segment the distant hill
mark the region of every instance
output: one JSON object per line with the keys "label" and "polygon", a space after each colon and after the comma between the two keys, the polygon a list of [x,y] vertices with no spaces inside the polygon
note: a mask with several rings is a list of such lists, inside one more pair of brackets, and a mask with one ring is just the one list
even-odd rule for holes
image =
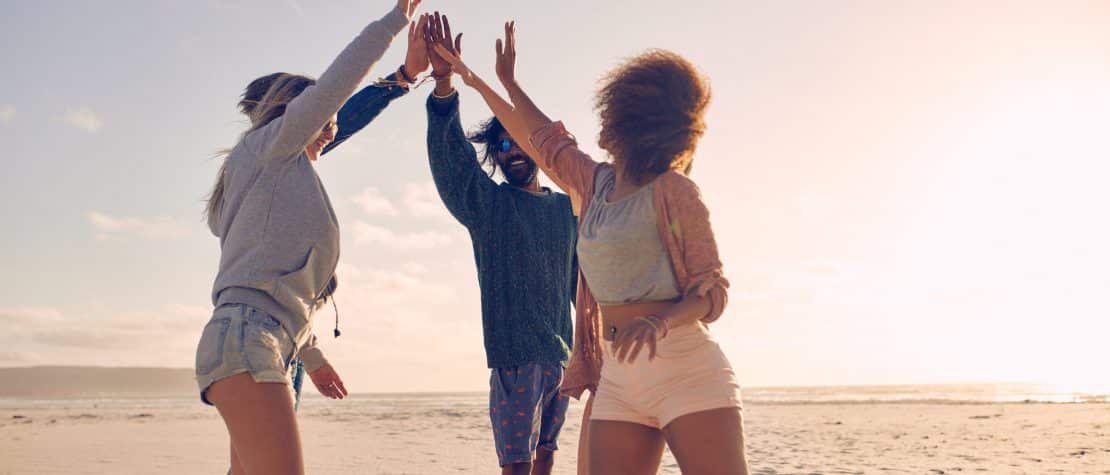
{"label": "distant hill", "polygon": [[193,368],[150,368],[55,366],[40,366],[42,367],[0,368],[0,398],[20,398],[43,399],[72,398],[134,397],[174,397],[195,395],[197,391]]}

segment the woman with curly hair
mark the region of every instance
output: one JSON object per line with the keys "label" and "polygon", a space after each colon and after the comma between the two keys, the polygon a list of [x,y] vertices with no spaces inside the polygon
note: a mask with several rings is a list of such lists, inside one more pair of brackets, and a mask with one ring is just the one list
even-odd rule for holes
{"label": "woman with curly hair", "polygon": [[507,22],[505,43],[497,42],[497,72],[513,103],[505,101],[448,49],[436,44],[435,52],[453,63],[453,71],[482,95],[513,137],[527,144],[539,167],[571,196],[580,224],[577,250],[581,270],[573,353],[561,389],[576,398],[587,388],[593,393],[583,434],[579,473],[610,474],[656,473],[666,443],[685,474],[748,474],[744,451],[740,389],[730,364],[706,326],[720,317],[727,301],[728,282],[723,276],[707,208],[695,183],[688,177],[697,143],[705,131],[704,114],[710,99],[708,83],[693,65],[676,53],[654,49],[625,62],[606,77],[595,101],[602,125],[599,145],[613,157],[612,163],[599,163],[584,153],[560,122],[553,122],[529,99],[515,78],[515,25]]}

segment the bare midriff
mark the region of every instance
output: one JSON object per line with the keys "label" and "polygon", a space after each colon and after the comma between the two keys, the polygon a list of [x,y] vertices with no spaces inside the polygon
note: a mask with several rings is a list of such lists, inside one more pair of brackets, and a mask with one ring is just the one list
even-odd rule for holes
{"label": "bare midriff", "polygon": [[651,315],[661,315],[678,302],[676,299],[672,301],[660,301],[611,305],[601,305],[602,336],[604,340],[612,341],[615,334],[617,334],[639,317],[645,317]]}

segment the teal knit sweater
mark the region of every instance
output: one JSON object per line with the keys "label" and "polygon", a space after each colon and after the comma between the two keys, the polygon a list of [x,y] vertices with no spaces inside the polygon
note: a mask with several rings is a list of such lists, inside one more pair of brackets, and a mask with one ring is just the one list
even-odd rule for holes
{"label": "teal knit sweater", "polygon": [[443,99],[429,97],[427,104],[429,161],[434,181],[440,196],[450,213],[467,228],[471,237],[481,293],[482,320],[487,363],[490,368],[505,368],[531,363],[566,363],[570,354],[573,332],[570,309],[575,290],[577,270],[575,260],[576,221],[567,195],[546,190],[540,195],[503,183],[495,183],[479,164],[474,146],[467,140],[460,121],[458,93]]}

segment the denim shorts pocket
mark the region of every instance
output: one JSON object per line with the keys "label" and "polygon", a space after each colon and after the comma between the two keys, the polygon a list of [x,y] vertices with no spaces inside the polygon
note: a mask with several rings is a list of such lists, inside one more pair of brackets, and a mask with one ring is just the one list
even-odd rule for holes
{"label": "denim shorts pocket", "polygon": [[211,319],[204,328],[196,352],[195,369],[198,376],[210,373],[221,365],[223,361],[225,342],[230,325],[230,318]]}
{"label": "denim shorts pocket", "polygon": [[294,344],[277,320],[263,312],[253,311],[243,323],[242,342],[242,354],[248,368],[252,371],[276,370],[282,373],[286,369],[292,356]]}

